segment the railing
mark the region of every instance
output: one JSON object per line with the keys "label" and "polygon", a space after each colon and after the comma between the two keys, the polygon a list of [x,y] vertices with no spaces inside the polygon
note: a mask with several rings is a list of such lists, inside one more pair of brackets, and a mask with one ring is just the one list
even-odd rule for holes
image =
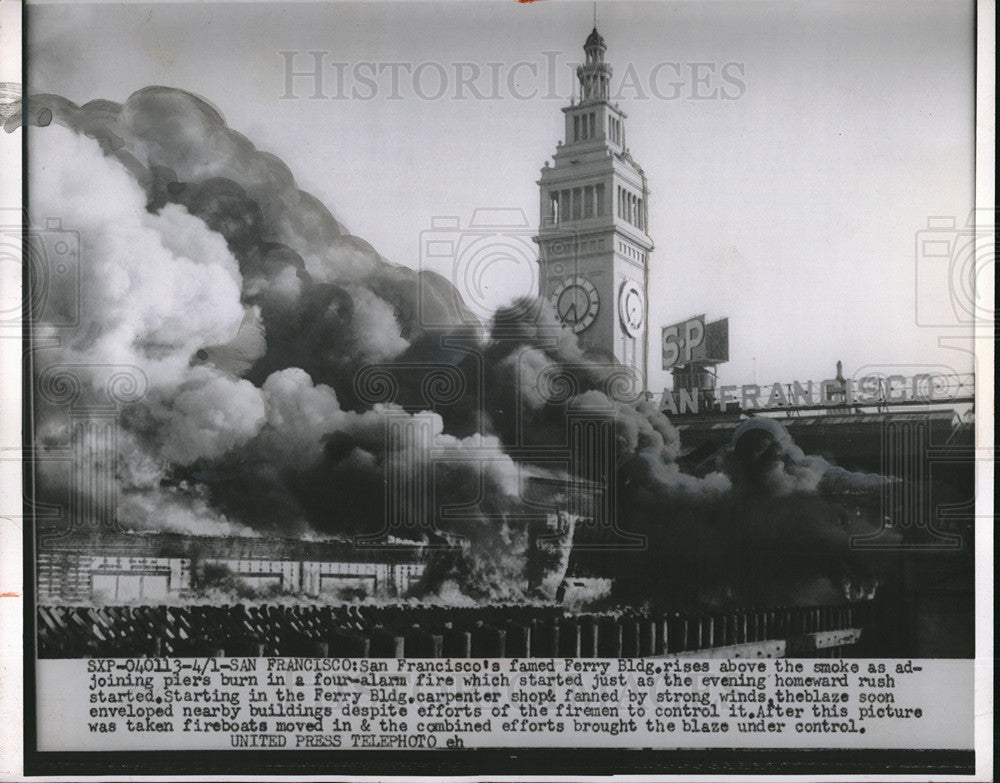
{"label": "railing", "polygon": [[502,605],[470,608],[358,605],[334,606],[298,605],[39,607],[37,629],[38,651],[41,658],[138,657],[257,657],[261,656],[434,658],[557,657],[623,658],[682,655],[696,657],[837,657],[859,640],[863,627],[870,623],[871,607],[864,602],[816,607],[785,607],[705,613],[648,614],[630,611],[600,614],[572,614],[557,606],[524,606]]}

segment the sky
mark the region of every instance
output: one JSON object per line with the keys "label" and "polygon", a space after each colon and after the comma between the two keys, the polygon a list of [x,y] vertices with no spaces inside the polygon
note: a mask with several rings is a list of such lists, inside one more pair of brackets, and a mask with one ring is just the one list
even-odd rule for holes
{"label": "sky", "polygon": [[[848,376],[865,368],[972,370],[965,329],[943,323],[939,313],[956,281],[947,261],[920,256],[929,217],[954,217],[962,228],[974,202],[974,13],[968,2],[605,2],[597,5],[597,22],[615,71],[611,86],[627,115],[628,146],[650,181],[649,231],[656,245],[650,261],[650,390],[662,390],[668,376],[659,370],[659,328],[697,314],[729,318],[731,361],[719,368],[720,382],[735,384],[829,378],[840,359]],[[458,216],[462,233],[477,208],[508,208],[528,222],[502,229],[528,246],[540,215],[537,178],[563,136],[561,108],[568,104],[594,12],[592,3],[562,0],[528,3],[504,2],[41,4],[29,8],[29,92],[55,92],[81,104],[99,98],[121,101],[148,84],[168,85],[197,93],[219,109],[232,127],[287,163],[301,188],[316,195],[351,232],[367,240],[392,262],[450,273],[453,265],[421,258],[437,218]],[[498,304],[532,284],[524,267],[487,275],[484,305]],[[324,82],[288,73],[309,71],[320,61]],[[934,235],[953,242],[956,233],[938,229]]]}

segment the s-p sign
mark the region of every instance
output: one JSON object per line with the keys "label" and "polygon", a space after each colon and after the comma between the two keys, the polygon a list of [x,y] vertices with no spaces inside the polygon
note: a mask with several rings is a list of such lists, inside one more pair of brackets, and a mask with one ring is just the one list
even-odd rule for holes
{"label": "s-p sign", "polygon": [[700,315],[690,319],[662,328],[662,369],[669,370],[676,366],[688,364],[692,359],[692,352],[703,344],[705,337],[705,315]]}

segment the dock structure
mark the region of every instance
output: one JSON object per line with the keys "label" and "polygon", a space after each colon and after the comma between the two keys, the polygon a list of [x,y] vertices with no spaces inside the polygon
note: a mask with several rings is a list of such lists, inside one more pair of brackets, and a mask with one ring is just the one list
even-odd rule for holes
{"label": "dock structure", "polygon": [[632,611],[598,614],[574,614],[559,606],[496,605],[472,607],[355,604],[347,605],[304,604],[140,606],[44,606],[38,608],[38,653],[41,658],[134,657],[210,657],[469,658],[581,658],[688,657],[717,658],[847,657],[873,619],[867,602],[823,606],[744,609],[714,612],[653,614]]}

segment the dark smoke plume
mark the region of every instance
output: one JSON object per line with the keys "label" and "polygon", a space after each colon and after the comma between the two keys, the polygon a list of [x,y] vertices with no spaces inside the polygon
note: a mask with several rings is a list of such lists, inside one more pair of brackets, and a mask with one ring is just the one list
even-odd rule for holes
{"label": "dark smoke plume", "polygon": [[[780,432],[748,431],[702,476],[681,471],[679,433],[622,369],[587,357],[544,302],[517,302],[501,310],[484,331],[446,279],[384,260],[370,244],[349,234],[318,199],[300,190],[287,166],[227,126],[218,110],[189,92],[151,86],[118,103],[100,100],[78,106],[56,95],[34,95],[6,120],[7,132],[30,123],[31,217],[57,217],[80,237],[80,287],[53,283],[44,321],[36,328],[35,377],[42,384],[47,368],[73,366],[83,401],[99,401],[110,366],[140,368],[148,388],[123,410],[114,458],[96,451],[77,455],[116,483],[116,491],[86,498],[94,510],[115,496],[117,506],[102,510],[126,529],[185,531],[194,534],[376,536],[459,542],[460,556],[442,559],[429,570],[422,589],[444,600],[528,600],[526,569],[535,528],[551,511],[524,502],[524,484],[532,478],[566,481],[579,476],[615,485],[614,520],[646,539],[646,548],[623,557],[602,553],[639,597],[659,603],[733,600],[750,594],[761,600],[815,600],[825,588],[842,591],[874,577],[856,563],[847,543],[852,527],[869,529],[823,498],[823,485],[862,481],[815,458],[795,454]],[[607,423],[609,462],[600,476],[572,455],[560,460],[573,420]],[[435,500],[428,516],[396,527],[386,500],[387,475],[413,487],[431,475]],[[36,414],[39,443],[57,447],[71,440],[64,409],[42,394]],[[64,504],[69,492],[90,492],[44,461],[38,475],[42,498]],[[423,441],[387,439],[388,420],[426,434]],[[57,330],[76,306],[82,318],[78,328]],[[629,573],[650,574],[642,586],[628,582]]]}

